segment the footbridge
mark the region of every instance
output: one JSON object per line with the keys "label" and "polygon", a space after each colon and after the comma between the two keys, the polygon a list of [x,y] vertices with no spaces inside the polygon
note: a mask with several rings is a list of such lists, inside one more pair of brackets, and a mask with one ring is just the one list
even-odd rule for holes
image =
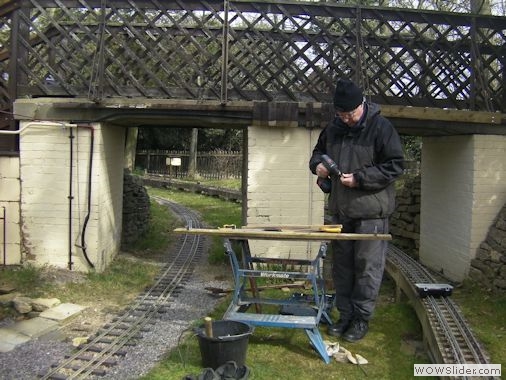
{"label": "footbridge", "polygon": [[[335,79],[349,76],[362,86],[368,99],[379,104],[401,134],[423,136],[420,243],[420,257],[429,265],[458,280],[466,275],[472,257],[506,198],[505,179],[506,117],[506,18],[482,14],[372,7],[326,2],[302,1],[199,0],[181,1],[133,0],[31,0],[0,2],[0,108],[1,112],[0,135],[0,207],[4,209],[3,264],[16,263],[27,260],[86,270],[92,265],[101,271],[119,249],[122,212],[122,175],[134,147],[137,127],[183,127],[245,128],[244,223],[317,224],[323,219],[323,198],[307,168],[307,160],[320,129],[333,117],[331,99]],[[305,253],[309,247],[297,247],[290,250]]]}
{"label": "footbridge", "polygon": [[0,11],[2,30],[0,60],[2,67],[0,107],[5,111],[12,110],[14,103],[36,98],[47,98],[59,101],[46,103],[35,113],[22,109],[28,115],[3,113],[4,124],[11,122],[10,129],[17,129],[15,121],[24,117],[65,118],[82,121],[107,121],[128,126],[171,125],[177,124],[200,125],[249,126],[253,120],[274,119],[296,121],[300,126],[313,127],[327,122],[333,111],[328,108],[335,79],[349,76],[363,86],[369,99],[384,106],[384,110],[407,134],[504,133],[506,103],[505,66],[505,18],[478,14],[344,5],[330,2],[290,1],[200,1],[113,0],[49,1],[32,0],[28,1],[4,1]]}

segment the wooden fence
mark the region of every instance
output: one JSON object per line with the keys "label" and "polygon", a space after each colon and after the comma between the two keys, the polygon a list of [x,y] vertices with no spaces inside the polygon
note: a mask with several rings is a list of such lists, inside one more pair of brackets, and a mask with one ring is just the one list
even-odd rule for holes
{"label": "wooden fence", "polygon": [[[157,174],[164,175],[176,178],[184,178],[189,177],[190,153],[187,151],[149,150],[137,151],[136,158],[136,169],[142,170],[150,174]],[[218,179],[241,178],[242,168],[242,153],[235,151],[214,151],[210,152],[198,152],[196,161],[195,176],[207,179]]]}
{"label": "wooden fence", "polygon": [[[136,169],[141,170],[149,174],[157,174],[167,176],[174,178],[187,178],[189,174],[190,155],[188,151],[150,150],[144,150],[136,152]],[[232,178],[236,179],[241,178],[242,172],[242,152],[236,151],[214,151],[210,152],[197,152],[197,163],[194,176],[206,179],[228,179]],[[405,162],[405,176],[415,176],[420,174],[420,162],[410,160]]]}

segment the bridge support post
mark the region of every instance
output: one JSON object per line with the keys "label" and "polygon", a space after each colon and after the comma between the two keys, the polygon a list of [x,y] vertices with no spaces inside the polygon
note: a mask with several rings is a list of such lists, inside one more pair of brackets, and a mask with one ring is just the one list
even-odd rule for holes
{"label": "bridge support post", "polygon": [[[104,124],[96,124],[81,126],[66,122],[22,121],[20,125],[20,148],[19,169],[21,186],[20,197],[20,214],[24,260],[28,260],[37,266],[48,265],[63,268],[67,267],[69,250],[73,261],[72,269],[85,272],[90,270],[103,271],[119,251],[121,240],[122,218],[123,174],[125,162],[125,128]],[[69,157],[70,145],[68,136],[70,127],[72,130],[74,155],[72,161]],[[94,268],[87,263],[88,257]],[[68,190],[71,182],[72,193]]]}
{"label": "bridge support post", "polygon": [[498,135],[467,135],[462,136],[428,137],[423,138],[422,159],[420,249],[420,259],[422,263],[446,276],[451,280],[460,282],[467,276],[471,261],[475,256],[478,247],[484,240],[490,227],[506,201],[506,136]]}

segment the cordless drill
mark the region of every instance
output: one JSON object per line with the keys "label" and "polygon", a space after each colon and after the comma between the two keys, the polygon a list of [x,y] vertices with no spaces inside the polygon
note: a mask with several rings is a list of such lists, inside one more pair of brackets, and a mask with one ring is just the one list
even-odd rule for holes
{"label": "cordless drill", "polygon": [[[321,155],[322,160],[321,162],[329,172],[331,176],[341,177],[342,173],[337,167],[337,165],[326,153]],[[325,178],[317,177],[317,184],[324,193],[330,193],[331,189],[331,180],[329,177]]]}

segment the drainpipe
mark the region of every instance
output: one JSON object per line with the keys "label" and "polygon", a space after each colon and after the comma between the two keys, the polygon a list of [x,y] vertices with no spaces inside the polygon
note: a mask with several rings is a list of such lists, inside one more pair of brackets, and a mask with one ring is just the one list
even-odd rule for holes
{"label": "drainpipe", "polygon": [[52,122],[32,121],[34,122],[29,122],[27,123],[21,128],[17,130],[0,130],[0,134],[6,134],[10,135],[21,134],[24,130],[36,125],[40,127],[58,127],[65,128],[69,127],[70,128],[74,128],[78,126],[76,124],[72,124],[60,122]]}
{"label": "drainpipe", "polygon": [[72,184],[73,180],[73,141],[74,137],[73,132],[73,128],[69,128],[69,140],[70,146],[69,150],[70,154],[69,163],[69,185],[68,206],[68,211],[69,215],[68,216],[68,269],[70,270],[74,269],[72,267],[73,264],[72,259],[72,214],[73,192],[73,188]]}
{"label": "drainpipe", "polygon": [[1,219],[3,220],[3,262],[4,268],[6,265],[6,207],[4,206],[2,206],[3,210],[3,215]]}
{"label": "drainpipe", "polygon": [[87,206],[87,214],[86,214],[81,232],[81,245],[75,245],[82,249],[85,258],[88,264],[91,268],[95,268],[94,264],[91,261],[88,256],[86,249],[86,243],[85,239],[87,227],[91,213],[91,197],[92,175],[93,158],[94,140],[94,128],[90,125],[78,125],[77,128],[82,128],[89,129],[90,133],[90,149],[89,158],[88,181]]}

